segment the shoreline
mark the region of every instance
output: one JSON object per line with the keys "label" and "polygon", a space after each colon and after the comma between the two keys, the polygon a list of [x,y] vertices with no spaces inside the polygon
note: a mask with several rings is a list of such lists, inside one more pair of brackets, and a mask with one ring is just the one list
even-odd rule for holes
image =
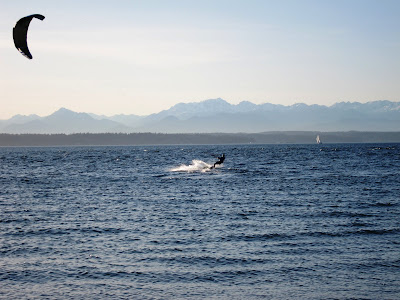
{"label": "shoreline", "polygon": [[350,143],[400,143],[400,132],[361,132],[357,131],[339,132],[290,131],[252,133],[196,133],[190,134],[184,133],[180,134],[146,133],[88,133],[66,134],[6,134],[0,133],[0,147],[51,146],[102,146],[165,145],[202,145],[263,144],[316,144],[316,136],[319,135],[322,141],[321,147],[325,144]]}

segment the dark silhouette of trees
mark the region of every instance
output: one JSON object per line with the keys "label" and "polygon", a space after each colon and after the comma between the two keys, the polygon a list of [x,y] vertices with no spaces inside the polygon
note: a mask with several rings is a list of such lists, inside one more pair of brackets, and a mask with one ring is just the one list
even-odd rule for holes
{"label": "dark silhouette of trees", "polygon": [[324,143],[400,143],[400,132],[358,132],[354,131],[346,132],[298,132],[269,132],[249,134],[241,133],[230,134],[226,133],[186,134],[137,133],[102,133],[96,134],[90,133],[68,134],[0,134],[0,146],[80,146],[91,145],[95,146],[110,145],[152,145],[193,144],[248,144],[252,143],[265,144],[311,144],[316,143],[315,140],[316,135],[320,135],[322,142]]}

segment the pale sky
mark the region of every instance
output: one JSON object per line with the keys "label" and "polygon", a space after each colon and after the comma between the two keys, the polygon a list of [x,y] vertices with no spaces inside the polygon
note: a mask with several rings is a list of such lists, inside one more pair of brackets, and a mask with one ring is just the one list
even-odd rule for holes
{"label": "pale sky", "polygon": [[[363,102],[378,100],[400,101],[400,0],[275,0],[179,0],[106,1],[62,0],[0,0],[0,119],[7,119],[16,114],[35,114],[45,116],[62,107],[76,111],[108,115],[129,114],[145,115],[158,112],[180,102],[195,102],[220,97],[233,104],[246,100],[258,104],[266,102],[287,105],[298,103],[329,105],[340,101]],[[44,15],[44,20],[33,19],[29,28],[28,44],[34,59],[28,60],[15,49],[12,37],[12,28],[21,17],[36,13]]]}

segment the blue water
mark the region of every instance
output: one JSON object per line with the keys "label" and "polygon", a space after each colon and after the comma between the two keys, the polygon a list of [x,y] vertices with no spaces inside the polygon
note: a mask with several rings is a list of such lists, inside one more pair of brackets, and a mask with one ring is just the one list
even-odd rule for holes
{"label": "blue water", "polygon": [[[192,146],[0,148],[0,299],[334,299],[400,299],[400,144],[339,144],[335,145],[272,145]],[[225,164],[214,170],[207,169],[222,152],[226,154]]]}

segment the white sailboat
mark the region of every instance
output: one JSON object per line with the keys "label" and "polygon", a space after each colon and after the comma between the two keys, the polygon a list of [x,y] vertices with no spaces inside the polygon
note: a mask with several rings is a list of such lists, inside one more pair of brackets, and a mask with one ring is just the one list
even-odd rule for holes
{"label": "white sailboat", "polygon": [[316,140],[317,144],[322,144],[321,140],[320,139],[319,135],[317,135]]}

